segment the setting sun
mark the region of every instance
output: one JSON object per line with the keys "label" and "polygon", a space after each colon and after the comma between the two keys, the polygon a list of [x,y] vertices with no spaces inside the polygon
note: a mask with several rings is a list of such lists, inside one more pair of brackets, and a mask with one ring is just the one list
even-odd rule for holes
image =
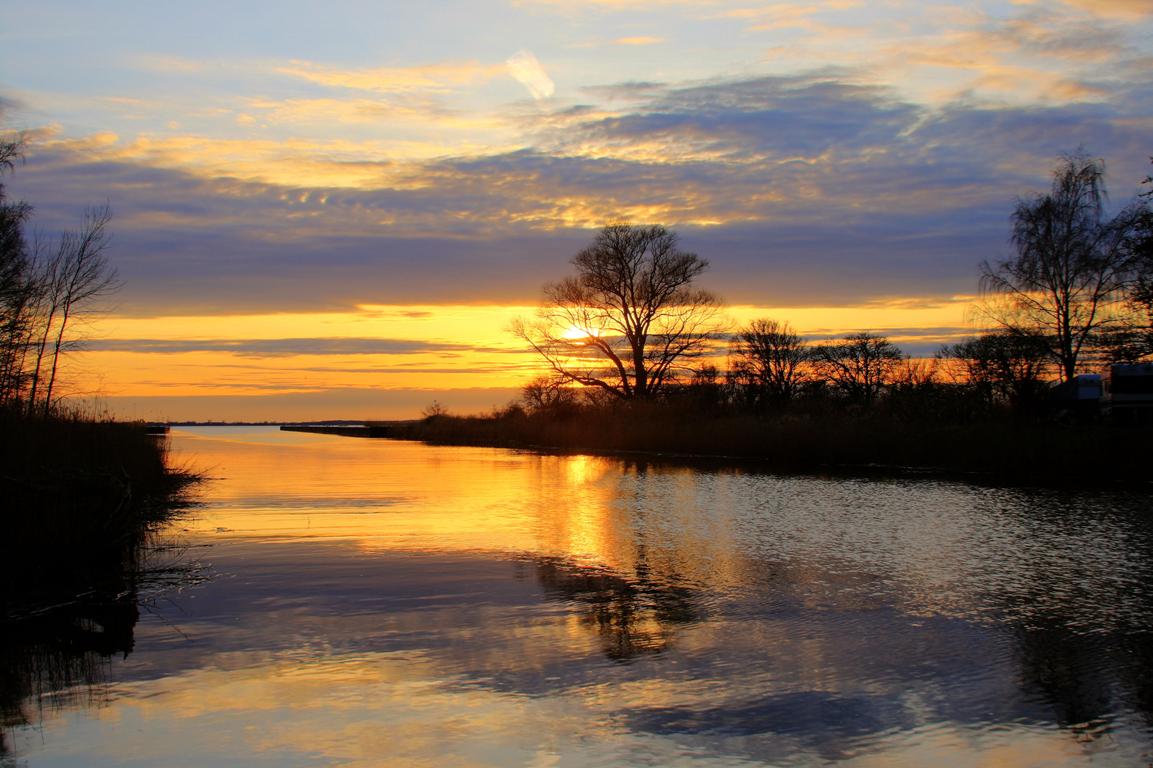
{"label": "setting sun", "polygon": [[595,329],[591,329],[575,326],[571,326],[562,333],[562,338],[574,341],[601,337],[602,331]]}

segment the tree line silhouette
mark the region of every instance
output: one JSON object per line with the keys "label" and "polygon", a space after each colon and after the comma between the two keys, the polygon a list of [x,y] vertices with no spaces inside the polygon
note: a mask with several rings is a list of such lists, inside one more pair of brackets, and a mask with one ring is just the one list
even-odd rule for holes
{"label": "tree line silhouette", "polygon": [[[709,263],[697,255],[680,250],[676,234],[660,226],[609,225],[599,232],[591,245],[572,258],[576,274],[544,288],[544,301],[534,321],[520,321],[512,328],[546,363],[550,372],[525,386],[519,407],[531,412],[569,410],[582,405],[695,397],[711,406],[763,413],[789,407],[803,400],[835,400],[856,408],[872,408],[882,399],[918,392],[963,397],[983,409],[1007,408],[1019,414],[1035,410],[1044,399],[1047,379],[1071,380],[1077,375],[1118,362],[1143,361],[1153,356],[1153,220],[1146,192],[1110,218],[1105,212],[1104,163],[1080,152],[1066,156],[1053,171],[1051,191],[1018,201],[1011,216],[1013,256],[980,265],[980,320],[986,332],[940,349],[931,359],[912,359],[885,336],[863,332],[817,343],[805,341],[786,321],[763,318],[728,333],[719,319],[719,299],[693,284]],[[714,361],[725,355],[728,340],[727,361],[722,373]]]}
{"label": "tree line silhouette", "polygon": [[661,226],[609,225],[572,260],[576,274],[547,286],[536,317],[517,322],[511,330],[541,357],[547,372],[524,384],[519,399],[484,416],[457,418],[440,406],[415,423],[387,425],[388,435],[434,442],[755,458],[787,470],[863,466],[914,467],[988,475],[1012,482],[1079,483],[1149,481],[1142,431],[1098,420],[1099,413],[1062,399],[1078,375],[1153,358],[1153,214],[1148,190],[1112,217],[1105,214],[1104,163],[1080,153],[1065,156],[1053,170],[1051,190],[1018,201],[1010,217],[1012,256],[979,265],[980,293],[975,319],[982,331],[915,359],[883,335],[863,331],[828,340],[807,340],[782,319],[762,318],[736,329],[725,326],[717,297],[694,284],[709,262],[680,248],[676,234]]}

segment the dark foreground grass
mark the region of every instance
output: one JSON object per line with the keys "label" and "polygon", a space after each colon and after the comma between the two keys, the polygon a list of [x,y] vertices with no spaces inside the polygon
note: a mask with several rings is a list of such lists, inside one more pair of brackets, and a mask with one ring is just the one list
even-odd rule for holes
{"label": "dark foreground grass", "polygon": [[164,439],[148,435],[141,425],[87,420],[79,418],[29,419],[0,415],[0,518],[4,527],[0,542],[0,620],[7,620],[96,593],[115,595],[131,587],[142,544],[155,528],[173,514],[181,490],[196,479],[192,473],[171,468]]}
{"label": "dark foreground grass", "polygon": [[882,413],[854,413],[841,411],[780,413],[766,416],[712,414],[656,405],[635,408],[589,409],[563,415],[510,413],[478,417],[436,416],[390,428],[393,436],[445,444],[482,445],[587,452],[629,452],[688,457],[719,457],[756,461],[771,470],[802,472],[834,469],[879,471],[918,470],[983,477],[994,481],[1051,485],[1097,485],[1142,484],[1153,481],[1149,429],[1096,424],[1070,424],[989,419],[967,422],[898,418]]}

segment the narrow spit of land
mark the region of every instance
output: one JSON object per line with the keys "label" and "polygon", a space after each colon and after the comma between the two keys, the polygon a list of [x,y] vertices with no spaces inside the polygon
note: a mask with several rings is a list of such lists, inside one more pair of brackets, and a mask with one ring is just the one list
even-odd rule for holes
{"label": "narrow spit of land", "polygon": [[280,430],[309,433],[326,434],[350,437],[369,438],[396,438],[405,439],[404,434],[415,422],[374,422],[370,424],[363,423],[357,424],[289,424],[280,426]]}
{"label": "narrow spit of land", "polygon": [[461,417],[440,415],[418,420],[362,423],[357,425],[283,425],[281,429],[356,437],[413,440],[434,444],[500,447],[550,451],[614,454],[640,454],[664,458],[698,459],[745,464],[752,462],[770,471],[795,472],[858,471],[899,474],[911,471],[1002,482],[1056,486],[1126,486],[1144,490],[1153,489],[1153,465],[1147,460],[1151,429],[1147,426],[1121,426],[1104,423],[1076,424],[993,421],[962,424],[874,417],[790,416],[768,419],[696,416],[668,418],[652,414],[589,413],[577,418],[561,419],[530,415]]}

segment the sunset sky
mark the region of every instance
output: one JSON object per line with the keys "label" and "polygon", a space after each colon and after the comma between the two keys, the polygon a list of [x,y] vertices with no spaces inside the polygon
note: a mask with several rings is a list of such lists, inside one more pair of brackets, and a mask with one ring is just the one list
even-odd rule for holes
{"label": "sunset sky", "polygon": [[514,318],[530,314],[544,283],[569,273],[568,259],[610,220],[666,224],[712,265],[700,283],[723,296],[736,323],[764,315],[788,320],[813,339],[860,328],[888,334],[910,353],[929,354],[946,338],[970,332],[978,263],[1008,254],[1008,218],[1017,197],[1044,190],[1059,154],[1080,148],[1105,159],[1112,204],[1128,202],[1153,166],[1153,0],[724,2],[720,0],[473,0],[469,2],[68,2],[0,4],[0,131],[27,133],[26,162],[5,180],[10,195],[35,205],[34,228],[46,236],[78,222],[86,205],[109,203],[113,212],[111,258],[125,283],[109,312],[87,327],[88,348],[71,362],[72,391],[129,418],[172,419],[394,418],[415,415],[434,399],[462,412],[504,404],[534,372],[535,362],[506,330]]}

